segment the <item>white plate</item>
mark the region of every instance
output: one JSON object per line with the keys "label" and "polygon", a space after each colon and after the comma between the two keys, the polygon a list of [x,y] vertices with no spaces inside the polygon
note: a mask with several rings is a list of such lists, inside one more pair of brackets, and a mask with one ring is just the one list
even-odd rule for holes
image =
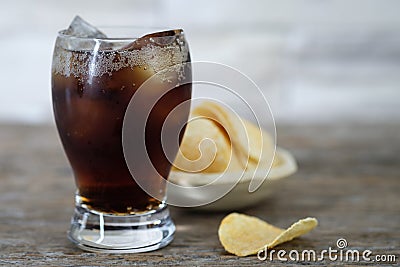
{"label": "white plate", "polygon": [[[231,191],[221,198],[209,204],[203,206],[195,207],[197,209],[212,211],[236,210],[251,206],[259,202],[271,194],[278,189],[279,183],[283,178],[287,177],[296,172],[297,166],[295,159],[288,151],[281,148],[277,148],[275,156],[279,159],[280,164],[271,168],[267,178],[255,192],[251,193],[248,192],[249,185],[254,172],[247,174],[245,173],[239,182]],[[214,181],[219,174],[193,174],[175,171],[172,171],[168,179],[173,183],[184,186],[199,186],[207,184],[212,181]],[[168,195],[180,194],[179,198],[183,201],[186,201],[191,203],[197,199],[203,199],[208,197],[190,194],[183,195],[172,187],[168,189]],[[209,189],[218,192],[222,187],[226,188],[226,183],[231,183],[232,185],[236,182],[225,179],[220,179]],[[257,173],[254,179],[262,179],[265,177],[257,177]]]}

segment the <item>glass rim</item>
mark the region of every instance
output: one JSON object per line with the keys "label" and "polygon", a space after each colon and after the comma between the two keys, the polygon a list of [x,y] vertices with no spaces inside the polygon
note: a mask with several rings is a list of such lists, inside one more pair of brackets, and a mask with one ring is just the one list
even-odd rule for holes
{"label": "glass rim", "polygon": [[156,39],[163,38],[169,38],[173,36],[176,37],[185,35],[182,28],[171,28],[155,27],[125,26],[98,26],[97,29],[120,29],[143,30],[150,30],[140,36],[134,37],[84,37],[76,36],[69,34],[65,33],[68,29],[63,29],[58,32],[57,37],[85,41],[101,41],[105,42],[120,41],[134,41],[143,37],[149,34],[173,31],[174,33],[173,35],[163,36],[157,36],[151,37]]}

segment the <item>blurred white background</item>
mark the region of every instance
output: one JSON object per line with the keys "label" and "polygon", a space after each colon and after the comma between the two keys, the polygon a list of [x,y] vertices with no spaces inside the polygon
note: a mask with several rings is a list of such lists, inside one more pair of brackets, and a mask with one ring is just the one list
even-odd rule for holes
{"label": "blurred white background", "polygon": [[185,29],[191,47],[192,59],[219,62],[237,68],[252,78],[259,86],[269,100],[277,122],[301,123],[306,122],[327,122],[341,120],[371,122],[385,121],[400,122],[400,1],[389,0],[385,1],[360,0],[342,1],[325,0],[279,1],[250,0],[244,1],[216,1],[152,0],[142,1],[122,0],[118,1],[80,0],[59,1],[43,0],[18,0],[0,2],[0,71],[1,75],[0,122],[53,123],[50,90],[50,71],[52,51],[57,31],[66,27],[77,13],[91,23],[96,25],[146,25],[179,27]]}

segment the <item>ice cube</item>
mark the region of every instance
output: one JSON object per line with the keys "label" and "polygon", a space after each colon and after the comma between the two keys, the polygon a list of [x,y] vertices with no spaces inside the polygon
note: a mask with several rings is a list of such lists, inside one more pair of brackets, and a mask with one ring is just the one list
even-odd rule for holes
{"label": "ice cube", "polygon": [[66,34],[78,37],[91,38],[106,38],[107,36],[99,30],[84,20],[79,16],[75,16],[69,27],[65,32],[65,34]]}
{"label": "ice cube", "polygon": [[[64,39],[60,41],[61,45],[68,50],[89,50],[93,49],[104,50],[113,50],[113,44],[109,42],[99,42],[93,39],[99,38],[97,39],[107,38],[107,36],[99,30],[84,20],[79,16],[75,16],[68,29],[63,32],[64,34],[76,37],[85,38],[89,39],[80,39],[72,38]],[[97,45],[100,43],[100,46]]]}

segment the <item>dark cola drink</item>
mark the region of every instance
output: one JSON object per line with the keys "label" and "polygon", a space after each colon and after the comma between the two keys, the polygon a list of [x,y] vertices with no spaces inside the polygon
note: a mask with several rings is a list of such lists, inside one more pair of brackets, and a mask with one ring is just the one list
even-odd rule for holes
{"label": "dark cola drink", "polygon": [[[55,118],[57,126],[65,152],[72,167],[78,191],[77,196],[79,204],[91,210],[112,214],[136,214],[158,209],[165,194],[165,185],[155,183],[152,187],[160,187],[158,199],[149,195],[140,188],[132,177],[125,161],[122,143],[122,131],[124,115],[131,99],[142,83],[164,68],[190,62],[188,47],[181,31],[168,31],[149,35],[127,43],[123,40],[113,40],[108,42],[90,41],[83,38],[75,40],[66,40],[68,36],[59,35],[54,52],[52,72],[52,93]],[[145,139],[148,155],[161,177],[167,178],[172,164],[164,155],[161,143],[160,134],[164,120],[175,107],[191,98],[191,83],[178,82],[183,76],[187,82],[191,77],[191,70],[187,64],[176,68],[176,76],[161,81],[154,90],[167,92],[155,105],[148,118]],[[183,131],[189,112],[189,105],[181,111],[176,127],[181,129],[179,139],[182,138]],[[136,158],[140,161],[140,155]]]}

